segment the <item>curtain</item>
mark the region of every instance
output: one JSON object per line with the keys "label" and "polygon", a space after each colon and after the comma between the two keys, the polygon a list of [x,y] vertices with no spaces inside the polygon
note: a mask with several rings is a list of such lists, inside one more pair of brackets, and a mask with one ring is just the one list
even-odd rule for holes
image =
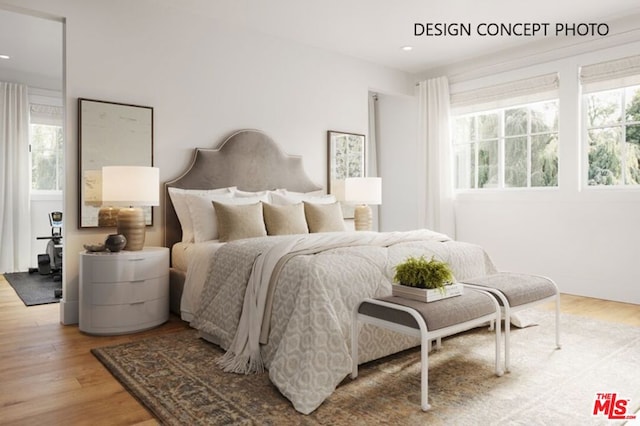
{"label": "curtain", "polygon": [[29,124],[29,108],[27,87],[19,84],[0,82],[0,237],[0,272],[15,272],[28,270],[30,253],[30,199],[29,144],[28,134]]}
{"label": "curtain", "polygon": [[[368,114],[369,120],[368,125],[367,158],[367,171],[366,175],[369,177],[378,177],[378,152],[377,129],[378,124],[377,111],[378,94],[369,92],[368,99]],[[380,206],[371,206],[373,214],[373,230],[380,230]]]}
{"label": "curtain", "polygon": [[418,86],[419,110],[419,144],[421,163],[420,193],[423,198],[420,201],[419,219],[421,226],[444,233],[455,239],[455,224],[453,200],[452,167],[449,114],[450,104],[449,85],[446,77],[440,77],[420,82]]}

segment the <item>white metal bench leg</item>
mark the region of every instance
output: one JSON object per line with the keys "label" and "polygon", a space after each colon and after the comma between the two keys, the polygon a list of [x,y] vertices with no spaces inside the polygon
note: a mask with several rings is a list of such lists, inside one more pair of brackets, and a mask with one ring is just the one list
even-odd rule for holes
{"label": "white metal bench leg", "polygon": [[421,408],[423,411],[427,411],[431,408],[428,402],[428,366],[429,340],[423,332],[421,340]]}

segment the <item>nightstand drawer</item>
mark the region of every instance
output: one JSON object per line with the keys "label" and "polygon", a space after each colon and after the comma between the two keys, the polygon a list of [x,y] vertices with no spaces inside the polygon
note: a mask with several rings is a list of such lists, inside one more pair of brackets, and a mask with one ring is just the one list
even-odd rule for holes
{"label": "nightstand drawer", "polygon": [[115,255],[110,258],[104,258],[94,262],[92,266],[90,279],[94,283],[105,283],[125,281],[132,281],[143,280],[160,276],[166,273],[166,265],[169,261],[163,256],[150,256],[143,253],[138,256],[127,256],[126,258],[118,259],[118,255]]}
{"label": "nightstand drawer", "polygon": [[108,305],[94,306],[91,318],[91,326],[95,333],[106,332],[118,332],[118,328],[128,331],[134,331],[138,329],[145,329],[162,323],[168,321],[168,298],[162,298],[144,302],[121,305]]}
{"label": "nightstand drawer", "polygon": [[169,288],[166,284],[167,276],[155,278],[144,280],[127,282],[107,283],[96,283],[92,284],[91,297],[90,303],[93,305],[105,305],[128,304],[168,297]]}

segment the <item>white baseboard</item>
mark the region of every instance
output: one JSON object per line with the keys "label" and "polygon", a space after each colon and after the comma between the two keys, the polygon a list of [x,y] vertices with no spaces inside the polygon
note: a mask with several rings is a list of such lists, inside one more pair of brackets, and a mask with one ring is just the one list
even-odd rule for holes
{"label": "white baseboard", "polygon": [[60,301],[60,323],[64,325],[78,324],[79,320],[79,301],[65,301],[64,299]]}

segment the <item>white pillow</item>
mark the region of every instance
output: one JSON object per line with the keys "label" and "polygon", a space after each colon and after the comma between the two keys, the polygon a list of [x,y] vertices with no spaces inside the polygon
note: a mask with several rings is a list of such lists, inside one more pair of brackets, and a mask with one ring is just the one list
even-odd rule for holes
{"label": "white pillow", "polygon": [[297,204],[301,202],[308,202],[316,204],[329,204],[337,202],[335,196],[331,195],[313,195],[314,193],[307,194],[305,193],[298,193],[290,192],[282,193],[278,191],[270,192],[271,203],[275,205],[286,205]]}
{"label": "white pillow", "polygon": [[191,195],[186,196],[187,203],[193,225],[194,239],[195,243],[218,239],[218,231],[217,220],[213,202],[214,201],[226,204],[238,205],[243,204],[251,204],[267,200],[267,196],[259,197],[254,197],[232,198],[230,194],[213,194],[206,197],[202,197]]}
{"label": "white pillow", "polygon": [[266,190],[262,191],[243,191],[236,188],[231,192],[233,192],[233,196],[238,198],[251,197],[263,197],[268,195],[269,191]]}
{"label": "white pillow", "polygon": [[228,194],[230,197],[235,187],[215,189],[185,189],[169,187],[168,190],[174,208],[182,229],[182,242],[189,243],[194,241],[194,237],[193,226],[189,210],[186,202],[185,195],[203,196],[204,197],[215,194]]}

